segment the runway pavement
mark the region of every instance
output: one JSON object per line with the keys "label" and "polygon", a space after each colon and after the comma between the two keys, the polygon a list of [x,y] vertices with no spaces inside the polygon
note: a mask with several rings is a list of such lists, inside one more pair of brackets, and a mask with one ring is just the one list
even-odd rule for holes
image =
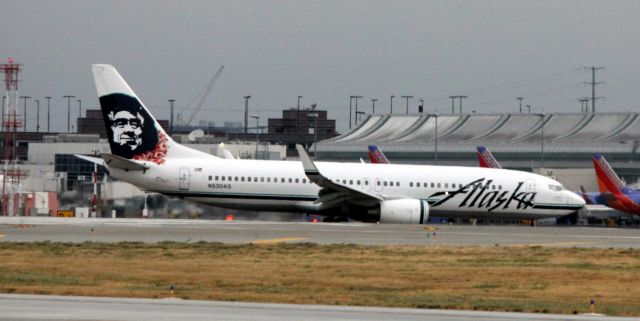
{"label": "runway pavement", "polygon": [[250,303],[211,301],[186,301],[175,299],[139,299],[88,297],[20,295],[0,294],[0,320],[112,320],[116,321],[177,320],[189,321],[194,320],[232,320],[239,321],[246,320],[277,321],[284,320],[317,321],[346,320],[353,321],[400,320],[404,321],[419,320],[443,321],[462,320],[480,320],[484,321],[515,320],[547,321],[552,320],[604,320],[608,321],[625,320],[640,320],[631,318],[622,318],[588,315],[566,315],[440,310],[396,308],[361,307]]}
{"label": "runway pavement", "polygon": [[156,242],[166,241],[189,242],[205,241],[210,242],[241,243],[313,242],[322,244],[337,243],[349,243],[369,245],[401,245],[405,244],[420,245],[534,245],[560,247],[640,248],[640,229],[542,226],[538,227],[520,226],[420,225],[404,225],[344,223],[272,222],[248,221],[180,220],[150,219],[96,219],[37,217],[0,217],[0,241],[31,242],[39,241],[70,242],[94,241],[99,242],[118,242],[125,241]]}

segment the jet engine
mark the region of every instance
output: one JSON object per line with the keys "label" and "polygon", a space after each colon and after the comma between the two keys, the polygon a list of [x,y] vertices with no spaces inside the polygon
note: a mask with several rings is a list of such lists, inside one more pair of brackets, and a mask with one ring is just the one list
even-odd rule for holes
{"label": "jet engine", "polygon": [[382,223],[411,224],[427,224],[429,213],[429,205],[427,201],[418,199],[397,199],[395,200],[387,200],[380,203],[380,217],[379,222]]}

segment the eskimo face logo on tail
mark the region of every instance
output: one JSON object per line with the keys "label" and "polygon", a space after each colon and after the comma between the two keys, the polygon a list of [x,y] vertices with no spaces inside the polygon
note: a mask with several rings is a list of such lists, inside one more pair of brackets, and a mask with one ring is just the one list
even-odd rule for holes
{"label": "eskimo face logo on tail", "polygon": [[142,106],[136,98],[122,94],[112,94],[99,97],[111,151],[115,155],[129,159],[146,160],[160,164],[164,163],[164,156],[166,156],[167,150],[166,138],[163,132],[156,129],[154,120]]}

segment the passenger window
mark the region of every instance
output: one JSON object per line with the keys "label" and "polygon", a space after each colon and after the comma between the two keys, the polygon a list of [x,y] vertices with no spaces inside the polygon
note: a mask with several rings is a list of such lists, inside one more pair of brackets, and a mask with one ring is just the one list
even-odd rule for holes
{"label": "passenger window", "polygon": [[238,177],[236,175],[235,180],[236,181],[238,181]]}
{"label": "passenger window", "polygon": [[502,186],[500,185],[498,185],[498,189],[501,190],[502,190]]}
{"label": "passenger window", "polygon": [[357,180],[357,185],[361,185],[361,181],[359,180]]}
{"label": "passenger window", "polygon": [[437,183],[437,187],[440,188],[441,187],[441,183]]}
{"label": "passenger window", "polygon": [[264,177],[260,177],[260,182],[264,182]]}
{"label": "passenger window", "polygon": [[221,178],[222,181],[225,181],[225,177],[223,175]]}
{"label": "passenger window", "polygon": [[258,178],[256,177],[254,177],[254,182],[258,182]]}
{"label": "passenger window", "polygon": [[247,177],[247,181],[250,182],[251,182],[251,177]]}
{"label": "passenger window", "polygon": [[219,176],[215,176],[215,180],[218,181],[219,180]]}
{"label": "passenger window", "polygon": [[269,177],[267,177],[267,182],[270,183],[271,182],[271,178]]}
{"label": "passenger window", "polygon": [[448,188],[448,183],[444,183],[444,187],[447,188]]}
{"label": "passenger window", "polygon": [[368,181],[364,180],[366,181],[364,181],[366,186],[368,186]]}
{"label": "passenger window", "polygon": [[290,183],[292,183],[292,178],[289,178],[288,181]]}
{"label": "passenger window", "polygon": [[230,176],[227,177],[228,181],[232,181],[232,177]]}
{"label": "passenger window", "polygon": [[241,182],[243,182],[245,181],[245,177],[243,175],[241,178],[240,176]]}
{"label": "passenger window", "polygon": [[299,179],[297,178],[295,178],[295,183],[299,183]]}
{"label": "passenger window", "polygon": [[433,182],[430,184],[432,189],[433,188],[435,187],[435,184]]}
{"label": "passenger window", "polygon": [[396,182],[396,186],[399,187],[400,186],[400,182]]}
{"label": "passenger window", "polygon": [[281,178],[281,183],[285,183],[285,178]]}
{"label": "passenger window", "polygon": [[420,183],[418,181],[416,184],[416,187],[420,187]]}
{"label": "passenger window", "polygon": [[383,185],[386,186],[388,185],[387,180],[386,182],[385,180]]}
{"label": "passenger window", "polygon": [[211,181],[212,180],[212,176],[208,176],[208,180]]}
{"label": "passenger window", "polygon": [[381,185],[381,182],[380,181],[376,181],[376,185],[379,186]]}
{"label": "passenger window", "polygon": [[409,187],[413,187],[413,182],[410,182],[409,185]]}
{"label": "passenger window", "polygon": [[349,185],[353,185],[353,180],[349,180]]}
{"label": "passenger window", "polygon": [[306,180],[304,177],[302,180],[303,185],[304,184],[306,184]]}

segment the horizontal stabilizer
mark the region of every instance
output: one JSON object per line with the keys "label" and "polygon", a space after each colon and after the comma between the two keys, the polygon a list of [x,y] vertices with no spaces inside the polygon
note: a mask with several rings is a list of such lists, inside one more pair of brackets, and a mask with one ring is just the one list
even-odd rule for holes
{"label": "horizontal stabilizer", "polygon": [[138,170],[143,171],[149,169],[149,167],[145,165],[139,163],[116,155],[103,153],[101,156],[103,158],[104,162],[107,166],[121,169],[126,170],[132,170],[136,171]]}
{"label": "horizontal stabilizer", "polygon": [[101,166],[105,166],[104,160],[101,158],[88,156],[79,154],[75,154],[74,156],[78,158],[82,159]]}

